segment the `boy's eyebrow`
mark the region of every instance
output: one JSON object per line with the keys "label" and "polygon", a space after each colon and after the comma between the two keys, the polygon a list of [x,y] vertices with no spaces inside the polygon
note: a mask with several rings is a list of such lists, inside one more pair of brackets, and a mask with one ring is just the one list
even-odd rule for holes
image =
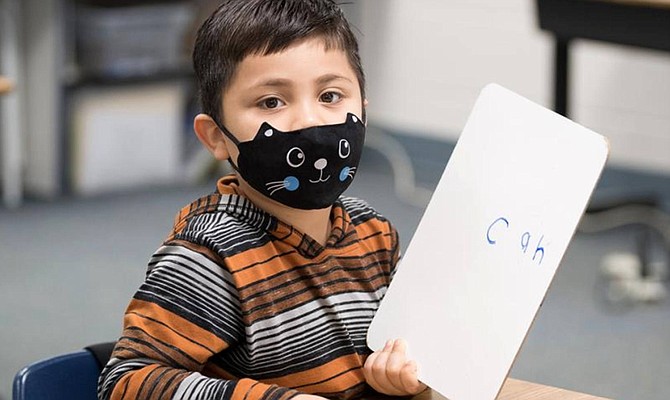
{"label": "boy's eyebrow", "polygon": [[[278,78],[271,78],[266,80],[261,81],[254,85],[254,87],[287,87],[292,85],[292,81],[288,79]],[[350,79],[344,76],[333,73],[329,73],[331,74],[326,74],[317,78],[316,83],[319,85],[323,85],[331,82],[337,80],[345,80],[353,83]]]}
{"label": "boy's eyebrow", "polygon": [[350,79],[344,76],[332,73],[331,74],[327,74],[322,76],[318,78],[316,82],[321,85],[329,83],[335,80],[345,80],[350,82],[353,83]]}
{"label": "boy's eyebrow", "polygon": [[291,85],[291,81],[287,79],[277,78],[271,78],[260,82],[253,86],[260,87],[284,87],[289,86]]}

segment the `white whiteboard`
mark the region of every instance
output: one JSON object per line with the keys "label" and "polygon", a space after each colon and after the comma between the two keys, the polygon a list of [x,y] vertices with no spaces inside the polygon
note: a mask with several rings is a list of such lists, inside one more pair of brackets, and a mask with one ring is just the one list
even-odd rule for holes
{"label": "white whiteboard", "polygon": [[608,152],[608,144],[605,138],[498,85],[492,84],[484,88],[474,107],[447,166],[368,333],[368,344],[374,350],[381,349],[387,339],[404,338],[408,342],[410,357],[419,363],[419,379],[451,400],[490,400],[496,397],[509,371],[544,297],[604,166]]}

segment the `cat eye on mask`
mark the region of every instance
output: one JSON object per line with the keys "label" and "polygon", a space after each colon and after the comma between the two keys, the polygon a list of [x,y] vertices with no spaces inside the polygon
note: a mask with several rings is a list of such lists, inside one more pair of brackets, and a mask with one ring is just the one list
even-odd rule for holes
{"label": "cat eye on mask", "polygon": [[231,163],[245,181],[256,190],[267,197],[292,208],[305,209],[321,209],[332,205],[351,183],[358,167],[364,142],[365,124],[353,113],[348,113],[344,123],[311,127],[288,132],[283,132],[264,122],[252,140],[241,142],[223,126],[221,130],[237,146],[239,153],[237,161],[238,165]]}

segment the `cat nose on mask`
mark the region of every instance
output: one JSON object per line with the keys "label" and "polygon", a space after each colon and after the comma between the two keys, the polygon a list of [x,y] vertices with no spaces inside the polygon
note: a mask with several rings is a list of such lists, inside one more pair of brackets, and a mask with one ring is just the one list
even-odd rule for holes
{"label": "cat nose on mask", "polygon": [[327,161],[325,158],[321,158],[316,161],[315,160],[314,167],[318,170],[323,170],[327,165]]}

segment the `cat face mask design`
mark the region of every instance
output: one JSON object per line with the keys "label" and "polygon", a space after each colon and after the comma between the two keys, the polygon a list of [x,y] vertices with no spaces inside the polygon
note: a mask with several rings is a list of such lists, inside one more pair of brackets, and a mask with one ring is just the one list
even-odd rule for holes
{"label": "cat face mask design", "polygon": [[245,142],[240,142],[224,126],[222,130],[233,142],[237,146],[239,153],[237,161],[238,165],[232,165],[249,185],[267,197],[290,207],[300,209],[321,209],[332,205],[351,183],[358,167],[364,142],[365,126],[361,120],[352,113],[348,113],[345,122],[340,124],[316,126],[289,132],[279,131],[267,123],[263,123],[253,139]]}

